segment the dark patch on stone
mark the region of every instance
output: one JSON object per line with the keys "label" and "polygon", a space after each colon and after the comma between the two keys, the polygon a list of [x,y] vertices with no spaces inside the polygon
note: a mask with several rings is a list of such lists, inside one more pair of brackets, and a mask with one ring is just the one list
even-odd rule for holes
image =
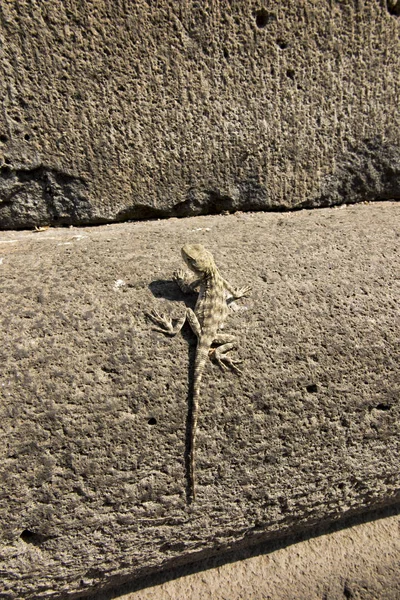
{"label": "dark patch on stone", "polygon": [[22,531],[19,538],[27,544],[30,544],[34,546],[39,546],[48,539],[49,539],[49,536],[46,536],[37,532],[34,532],[28,529],[26,529]]}
{"label": "dark patch on stone", "polygon": [[186,200],[177,203],[168,210],[142,204],[136,204],[120,211],[117,215],[116,221],[157,219],[158,218],[197,216],[202,215],[215,215],[223,213],[230,213],[240,210],[261,210],[265,210],[268,195],[266,189],[255,179],[250,178],[239,183],[234,186],[234,193],[230,194],[217,189],[209,189],[198,187],[189,189]]}
{"label": "dark patch on stone", "polygon": [[289,44],[288,43],[288,42],[282,39],[278,39],[277,42],[276,42],[279,47],[283,50],[287,48]]}
{"label": "dark patch on stone", "polygon": [[91,203],[87,196],[87,184],[84,179],[66,173],[43,165],[31,168],[14,168],[8,164],[4,164],[0,169],[0,229],[14,229],[34,227],[45,224],[54,225],[85,224],[93,223],[95,220]]}
{"label": "dark patch on stone", "polygon": [[400,16],[400,0],[383,0],[384,9],[385,7],[389,13],[390,14],[394,16]]}
{"label": "dark patch on stone", "polygon": [[391,405],[387,403],[380,403],[374,408],[378,409],[376,410],[387,411],[391,409]]}
{"label": "dark patch on stone", "polygon": [[318,392],[318,388],[317,384],[311,384],[306,386],[306,389],[308,393],[316,393]]}
{"label": "dark patch on stone", "polygon": [[303,203],[301,207],[329,206],[343,204],[351,204],[362,201],[393,200],[400,200],[400,147],[377,139],[365,140],[357,146],[350,147],[348,151],[337,158],[337,167],[333,174],[324,179],[320,188],[320,194],[312,200]]}
{"label": "dark patch on stone", "polygon": [[265,28],[267,25],[277,20],[275,13],[269,12],[264,8],[261,8],[255,12],[255,18],[256,26],[261,29]]}
{"label": "dark patch on stone", "polygon": [[100,570],[102,569],[95,568],[91,568],[85,573],[85,577],[91,579],[103,578],[105,575],[104,571]]}
{"label": "dark patch on stone", "polygon": [[119,222],[123,222],[131,220],[146,220],[163,218],[167,218],[174,215],[169,214],[172,212],[167,209],[160,209],[150,206],[143,204],[138,204],[130,206],[118,212],[115,220]]}
{"label": "dark patch on stone", "polygon": [[344,597],[347,599],[354,598],[354,594],[348,582],[345,582],[343,592]]}

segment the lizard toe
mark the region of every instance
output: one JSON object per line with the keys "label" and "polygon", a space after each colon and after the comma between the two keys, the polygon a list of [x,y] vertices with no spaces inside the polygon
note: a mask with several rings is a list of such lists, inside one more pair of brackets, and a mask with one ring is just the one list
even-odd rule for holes
{"label": "lizard toe", "polygon": [[217,359],[216,357],[215,361],[219,367],[220,367],[222,371],[227,371],[228,369],[228,368],[224,362],[220,359]]}
{"label": "lizard toe", "polygon": [[171,318],[161,315],[156,311],[152,311],[146,314],[148,317],[157,327],[152,329],[162,333],[173,333],[174,330]]}
{"label": "lizard toe", "polygon": [[242,360],[233,360],[230,356],[226,355],[219,355],[218,350],[214,354],[215,359],[218,365],[225,371],[229,368],[237,374],[241,374],[242,372],[240,368],[237,365],[243,362]]}
{"label": "lizard toe", "polygon": [[177,281],[185,280],[187,276],[186,277],[186,272],[182,269],[176,269],[178,270],[174,271],[173,276],[174,280]]}
{"label": "lizard toe", "polygon": [[245,296],[249,295],[249,294],[251,291],[252,287],[250,286],[246,286],[241,288],[237,291],[236,298],[238,299]]}

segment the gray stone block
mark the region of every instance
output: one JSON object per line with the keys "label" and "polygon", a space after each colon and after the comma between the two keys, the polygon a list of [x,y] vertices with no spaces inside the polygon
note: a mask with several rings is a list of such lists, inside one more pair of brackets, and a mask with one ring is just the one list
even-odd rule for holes
{"label": "gray stone block", "polygon": [[3,108],[0,114],[0,228],[23,228],[46,224],[82,224],[246,210],[283,209],[400,198],[399,158],[400,146],[398,96],[400,81],[400,24],[398,2],[379,0],[328,2],[271,0],[266,7],[256,1],[216,2],[112,2],[97,1],[95,6],[51,0],[37,4],[6,2],[2,8],[0,27],[1,44],[0,85]]}
{"label": "gray stone block", "polygon": [[[400,204],[390,202],[283,214],[239,213],[235,215],[147,222],[80,229],[50,229],[41,233],[5,231],[0,237],[2,307],[0,435],[3,450],[0,467],[2,600],[78,597],[117,583],[231,549],[278,537],[399,500],[399,385],[399,276]],[[185,444],[187,435],[188,379],[196,342],[188,329],[172,340],[152,331],[143,314],[151,308],[181,316],[186,302],[171,279],[173,270],[181,265],[180,246],[192,239],[212,250],[222,273],[237,286],[252,284],[252,298],[238,301],[226,327],[242,341],[237,354],[243,361],[243,377],[221,372],[210,362],[204,377],[197,450],[197,501],[189,506],[186,501]]]}
{"label": "gray stone block", "polygon": [[[266,543],[200,561],[194,565],[188,565],[151,576],[102,593],[96,593],[90,600],[161,600],[180,598],[191,600],[310,600],[342,600],[346,598],[361,600],[398,600],[400,596],[400,575],[399,571],[400,539],[398,533],[400,524],[399,507],[392,507],[368,514],[369,522],[360,517],[353,518],[342,528],[338,523],[323,532],[318,528],[300,536],[279,542]],[[350,526],[356,520],[361,522]]]}

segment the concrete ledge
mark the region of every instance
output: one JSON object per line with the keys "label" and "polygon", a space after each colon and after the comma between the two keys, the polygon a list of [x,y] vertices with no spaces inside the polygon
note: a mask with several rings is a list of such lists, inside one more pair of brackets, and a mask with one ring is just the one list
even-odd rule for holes
{"label": "concrete ledge", "polygon": [[399,506],[365,515],[370,521],[366,521],[364,517],[346,521],[346,528],[335,525],[322,532],[320,529],[297,539],[292,537],[288,546],[286,540],[258,545],[241,551],[216,556],[194,564],[160,573],[107,592],[96,594],[88,600],[166,600],[178,598],[192,600],[241,600],[250,598],[254,600],[340,600],[346,598],[361,600],[397,600],[400,596],[400,573],[398,568],[400,555]]}
{"label": "concrete ledge", "polygon": [[[247,214],[125,224],[83,229],[56,229],[43,232],[4,232],[0,238],[2,281],[2,363],[1,442],[6,451],[1,463],[1,568],[5,599],[78,597],[119,582],[261,540],[279,537],[399,500],[399,277],[400,206],[396,202],[280,214]],[[252,284],[253,296],[238,303],[226,327],[240,338],[244,373],[240,379],[209,364],[204,380],[197,455],[198,501],[189,507],[186,502],[185,447],[189,363],[193,359],[194,341],[189,331],[171,340],[153,332],[142,315],[149,307],[180,316],[185,302],[171,280],[172,271],[181,264],[179,246],[190,240],[197,240],[212,250],[224,276],[238,286]]]}

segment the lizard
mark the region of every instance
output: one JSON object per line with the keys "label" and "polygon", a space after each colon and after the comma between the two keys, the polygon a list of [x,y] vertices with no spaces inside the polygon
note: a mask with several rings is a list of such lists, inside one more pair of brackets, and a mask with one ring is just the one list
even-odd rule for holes
{"label": "lizard", "polygon": [[157,327],[154,330],[173,336],[179,332],[187,320],[197,339],[196,355],[194,365],[194,374],[190,394],[192,404],[190,430],[189,459],[189,502],[194,501],[196,497],[195,458],[195,449],[201,385],[207,357],[214,358],[223,371],[229,367],[238,374],[242,372],[237,366],[241,361],[232,359],[228,353],[237,346],[237,341],[234,335],[219,333],[224,325],[229,309],[227,299],[238,299],[249,294],[251,286],[236,289],[225,279],[221,275],[216,265],[212,254],[200,244],[194,244],[186,243],[181,250],[182,256],[186,264],[196,277],[193,281],[189,274],[181,269],[176,270],[173,278],[184,293],[194,292],[198,287],[199,291],[195,309],[187,308],[185,314],[174,325],[171,318],[161,315],[156,310],[146,314]]}

